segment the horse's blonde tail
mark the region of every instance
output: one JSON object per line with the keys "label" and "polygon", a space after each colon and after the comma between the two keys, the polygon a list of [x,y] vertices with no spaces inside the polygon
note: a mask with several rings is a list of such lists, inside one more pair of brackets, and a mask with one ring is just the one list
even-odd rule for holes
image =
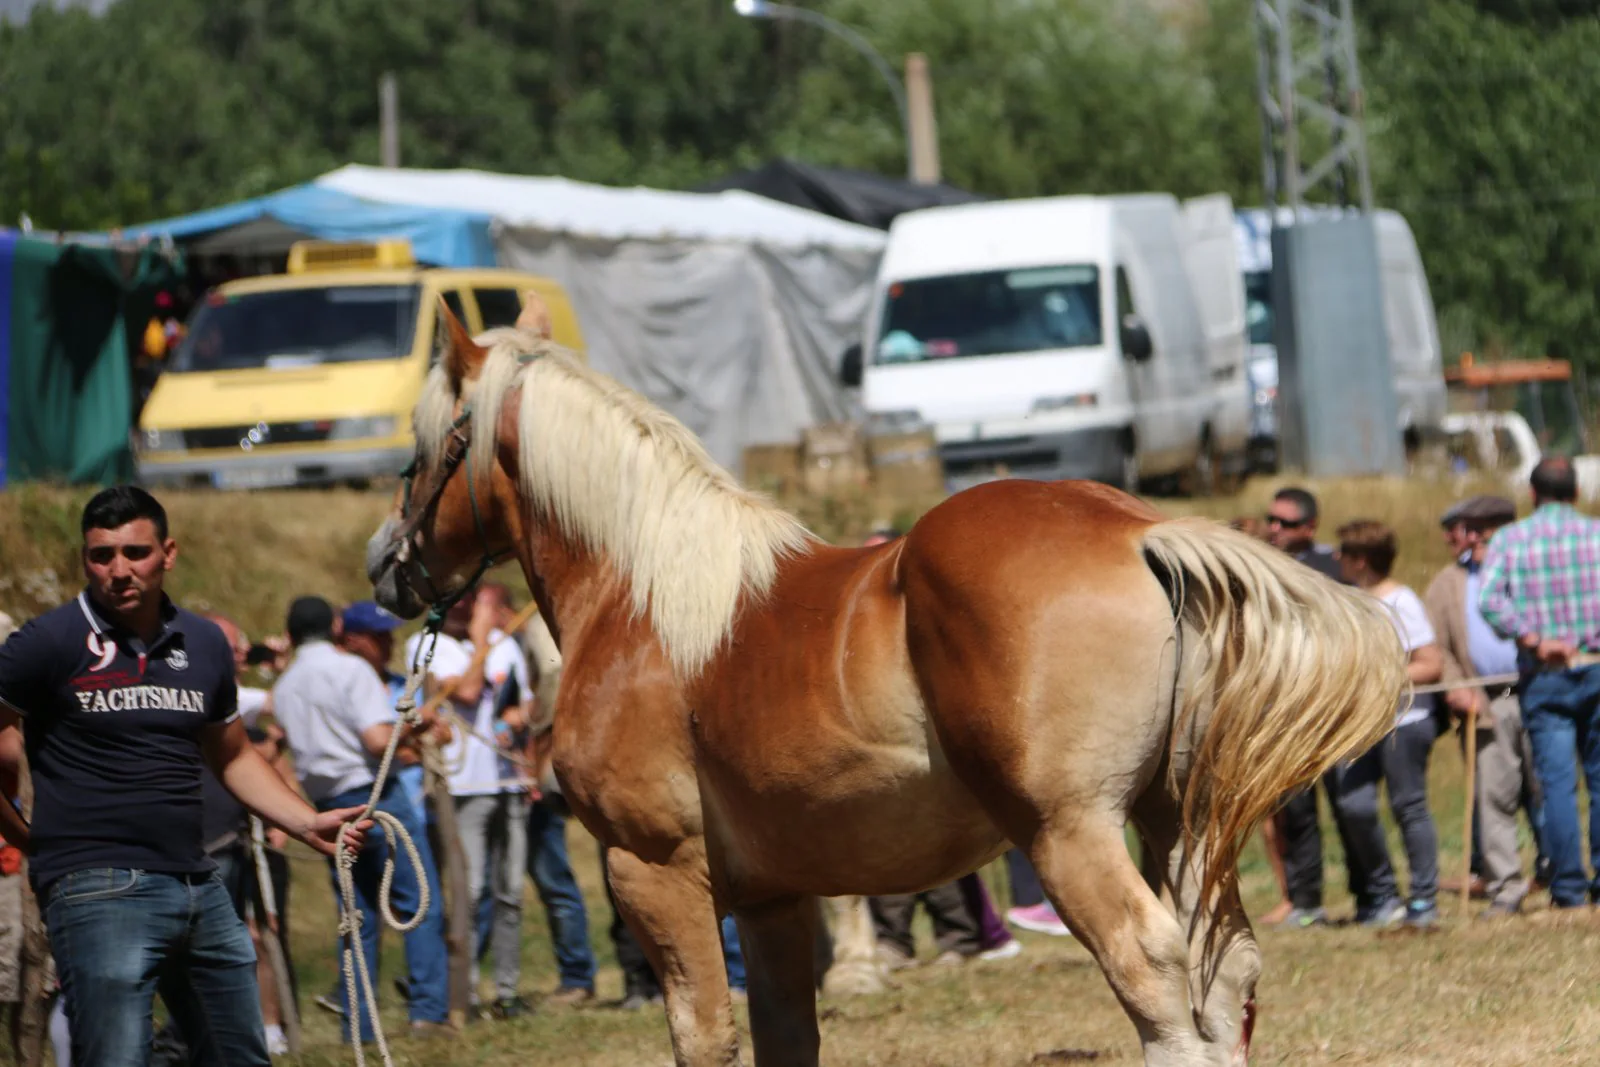
{"label": "horse's blonde tail", "polygon": [[[1313,782],[1336,763],[1372,747],[1393,727],[1397,703],[1407,686],[1404,650],[1379,600],[1331,581],[1269,545],[1205,519],[1179,519],[1153,525],[1142,538],[1146,557],[1168,589],[1180,621],[1187,621],[1203,638],[1199,671],[1184,678],[1172,739],[1193,735],[1193,748],[1181,782],[1184,824],[1188,842],[1200,848],[1202,900],[1233,886],[1239,856],[1253,830],[1290,792]],[[1195,719],[1209,707],[1205,721]]]}

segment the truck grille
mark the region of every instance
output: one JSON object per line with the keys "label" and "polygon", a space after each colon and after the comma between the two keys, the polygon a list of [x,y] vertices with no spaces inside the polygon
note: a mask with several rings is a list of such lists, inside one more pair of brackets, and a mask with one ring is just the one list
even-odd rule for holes
{"label": "truck grille", "polygon": [[[332,421],[318,420],[235,426],[183,430],[185,444],[191,449],[236,448],[243,449],[243,442],[248,441],[252,447],[320,442],[326,440],[332,427]],[[249,437],[256,430],[256,440]]]}

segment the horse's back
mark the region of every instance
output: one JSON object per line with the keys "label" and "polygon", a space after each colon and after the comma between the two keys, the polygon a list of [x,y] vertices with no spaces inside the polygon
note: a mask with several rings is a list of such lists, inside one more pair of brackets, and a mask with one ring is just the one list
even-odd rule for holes
{"label": "horse's back", "polygon": [[[1047,582],[1053,592],[1093,586],[1095,576],[1144,566],[1138,542],[1146,529],[1163,518],[1145,503],[1110,486],[1088,481],[1039,482],[1026,480],[1006,480],[982,484],[952,496],[927,513],[908,534],[902,567],[906,575],[917,574],[929,587],[970,596],[992,595],[1006,602]],[[906,589],[913,596],[914,580]]]}

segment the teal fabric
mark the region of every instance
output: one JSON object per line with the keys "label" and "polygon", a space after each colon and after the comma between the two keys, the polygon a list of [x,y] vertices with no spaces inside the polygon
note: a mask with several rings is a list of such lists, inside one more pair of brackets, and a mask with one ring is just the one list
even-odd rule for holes
{"label": "teal fabric", "polygon": [[154,292],[179,280],[181,263],[152,248],[131,252],[74,244],[62,245],[24,238],[16,241],[12,257],[8,371],[7,476],[9,481],[45,480],[74,483],[109,484],[133,479],[134,467],[130,441],[133,413],[129,328],[141,329],[152,307]]}

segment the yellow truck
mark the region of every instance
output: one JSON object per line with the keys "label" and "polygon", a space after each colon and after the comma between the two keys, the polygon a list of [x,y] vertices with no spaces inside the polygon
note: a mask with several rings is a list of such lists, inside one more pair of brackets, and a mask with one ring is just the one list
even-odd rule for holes
{"label": "yellow truck", "polygon": [[584,341],[569,299],[558,282],[539,276],[493,268],[429,268],[416,265],[407,241],[351,243],[305,241],[292,247],[285,274],[229,281],[207,294],[192,314],[183,341],[171,356],[140,416],[135,442],[139,479],[147,485],[240,489],[364,482],[400,472],[413,452],[410,417],[434,356],[439,298],[474,332],[515,322],[527,290],[535,291],[548,307],[554,340],[581,354]]}

